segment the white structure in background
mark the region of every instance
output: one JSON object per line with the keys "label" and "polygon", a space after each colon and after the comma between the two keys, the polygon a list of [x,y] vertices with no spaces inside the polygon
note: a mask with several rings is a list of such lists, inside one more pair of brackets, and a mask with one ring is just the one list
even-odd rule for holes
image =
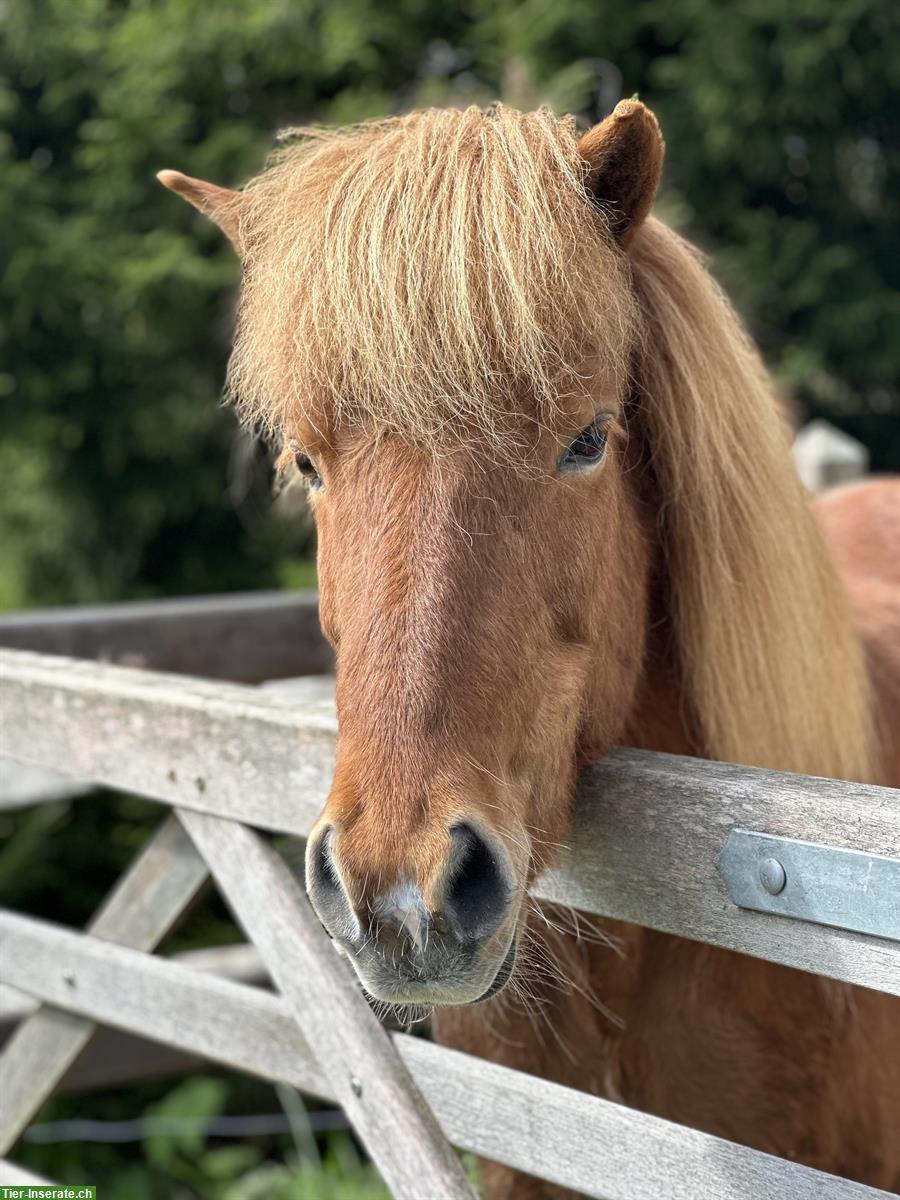
{"label": "white structure in background", "polygon": [[868,474],[869,462],[869,451],[863,444],[823,420],[814,420],[803,428],[796,436],[793,448],[795,462],[802,481],[809,491],[816,493],[830,487],[862,478]]}

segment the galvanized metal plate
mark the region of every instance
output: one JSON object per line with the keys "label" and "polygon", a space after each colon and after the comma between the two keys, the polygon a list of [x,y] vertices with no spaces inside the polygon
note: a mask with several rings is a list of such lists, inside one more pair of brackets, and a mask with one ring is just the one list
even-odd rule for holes
{"label": "galvanized metal plate", "polygon": [[731,900],[742,908],[789,917],[900,942],[900,859],[736,829],[729,834],[720,856],[719,867]]}

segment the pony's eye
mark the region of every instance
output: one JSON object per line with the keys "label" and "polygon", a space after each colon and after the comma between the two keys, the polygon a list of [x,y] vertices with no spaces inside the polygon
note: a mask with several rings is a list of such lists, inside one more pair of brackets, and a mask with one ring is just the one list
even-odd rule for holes
{"label": "pony's eye", "polygon": [[324,487],[323,482],[317,469],[312,459],[305,452],[298,448],[294,449],[294,461],[297,468],[301,474],[306,480],[310,489],[318,489]]}
{"label": "pony's eye", "polygon": [[605,418],[597,418],[590,426],[583,430],[562,455],[558,462],[558,471],[568,471],[593,466],[603,459],[607,444],[608,436],[603,426]]}

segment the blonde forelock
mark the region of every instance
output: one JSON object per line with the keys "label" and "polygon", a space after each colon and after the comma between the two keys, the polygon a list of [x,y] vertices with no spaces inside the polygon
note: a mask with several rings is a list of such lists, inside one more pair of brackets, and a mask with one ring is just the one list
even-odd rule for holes
{"label": "blonde forelock", "polygon": [[341,130],[301,129],[246,190],[244,277],[236,342],[229,373],[229,392],[245,418],[280,433],[302,418],[319,428],[365,420],[377,429],[401,432],[428,446],[460,436],[499,441],[517,421],[552,424],[566,404],[591,388],[582,364],[600,362],[613,380],[626,374],[635,317],[625,258],[609,238],[604,217],[587,199],[573,121],[556,119],[549,111],[525,113],[498,105],[490,110],[430,110]]}

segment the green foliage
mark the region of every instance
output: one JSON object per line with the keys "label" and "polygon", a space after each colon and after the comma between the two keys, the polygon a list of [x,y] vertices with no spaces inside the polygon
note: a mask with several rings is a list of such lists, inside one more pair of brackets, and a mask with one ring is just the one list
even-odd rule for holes
{"label": "green foliage", "polygon": [[344,122],[415,104],[489,100],[498,94],[522,106],[547,101],[591,120],[635,90],[659,112],[669,144],[665,208],[709,249],[778,371],[802,403],[868,437],[880,467],[898,464],[900,257],[897,253],[900,61],[895,53],[900,10],[888,0],[720,5],[713,0],[620,2],[476,0],[450,7],[410,0],[257,1],[93,0],[9,0],[0,55],[0,154],[5,182],[0,198],[0,251],[4,321],[0,375],[0,470],[6,485],[0,512],[0,607],[275,585],[281,560],[302,551],[308,533],[267,516],[264,464],[234,453],[234,418],[218,405],[238,266],[216,230],[157,186],[153,173],[165,165],[233,184],[259,169],[277,126],[313,119]]}
{"label": "green foliage", "polygon": [[256,1108],[274,1112],[272,1089],[256,1081],[239,1080],[222,1072],[193,1076],[174,1084],[146,1084],[130,1088],[124,1101],[111,1094],[53,1101],[49,1116],[58,1121],[91,1112],[103,1119],[121,1120],[123,1111],[140,1111],[146,1128],[142,1141],[117,1145],[65,1143],[22,1146],[16,1157],[31,1168],[64,1183],[94,1182],[104,1200],[302,1200],[390,1200],[389,1193],[347,1133],[331,1133],[321,1144],[311,1137],[300,1154],[288,1135],[260,1135],[222,1142],[207,1133],[210,1121],[226,1113],[233,1115]]}
{"label": "green foliage", "polygon": [[270,1162],[263,1164],[229,1185],[220,1200],[295,1200],[299,1197],[311,1200],[390,1200],[390,1194],[370,1167],[363,1163],[348,1139],[333,1139],[324,1157],[318,1161],[288,1159],[283,1165]]}
{"label": "green foliage", "polygon": [[[144,1150],[147,1163],[161,1168],[170,1176],[183,1179],[195,1185],[201,1179],[220,1179],[223,1173],[215,1159],[211,1172],[204,1158],[199,1157],[205,1146],[204,1122],[224,1112],[227,1090],[223,1079],[199,1076],[186,1080],[174,1089],[162,1100],[145,1111],[145,1117],[152,1121],[155,1117],[172,1123],[172,1132],[159,1133],[149,1132],[144,1140]],[[236,1148],[251,1151],[252,1158],[245,1166],[255,1166],[259,1159],[252,1146]]]}
{"label": "green foliage", "polygon": [[38,916],[84,925],[163,817],[157,804],[134,797],[98,792],[83,800],[63,801],[0,813],[0,904]]}

